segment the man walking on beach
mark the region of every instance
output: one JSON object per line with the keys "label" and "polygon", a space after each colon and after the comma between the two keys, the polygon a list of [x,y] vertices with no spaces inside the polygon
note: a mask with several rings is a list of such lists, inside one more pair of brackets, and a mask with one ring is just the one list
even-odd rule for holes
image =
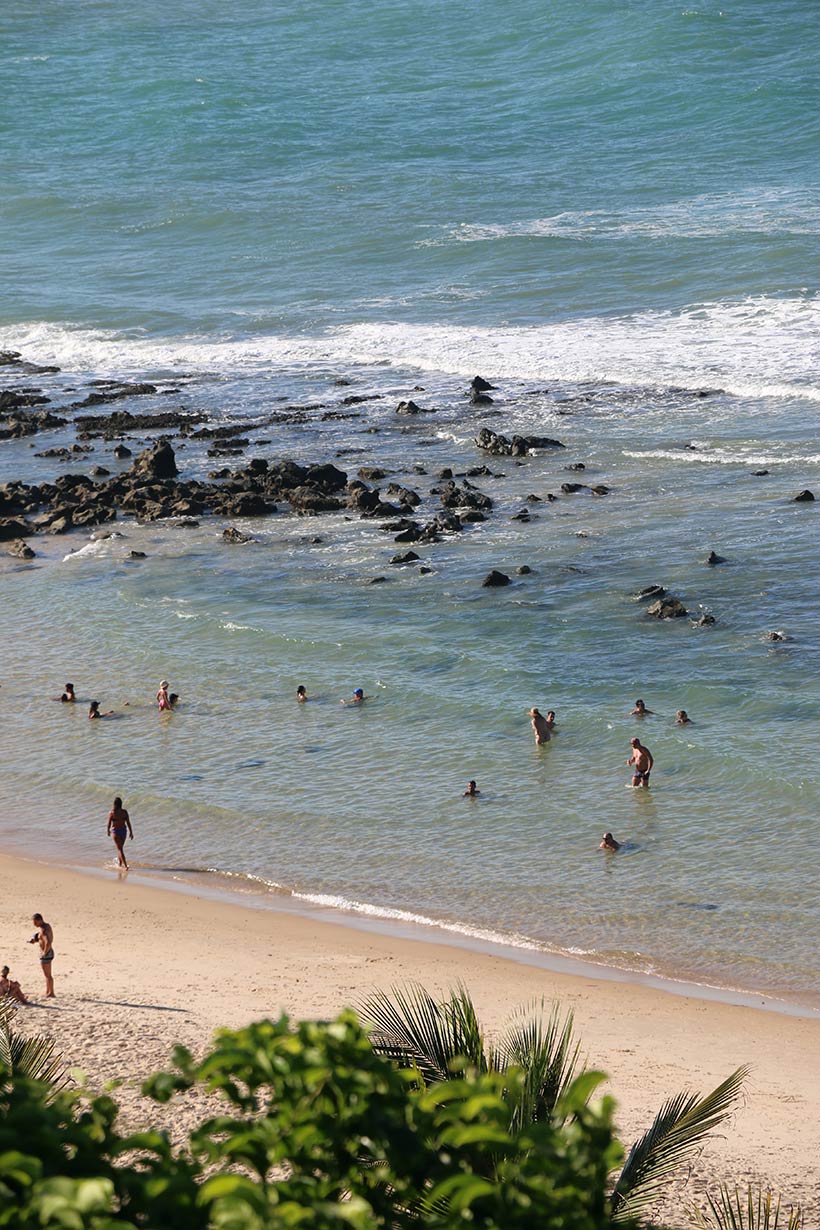
{"label": "man walking on beach", "polygon": [[648,787],[650,774],[655,760],[648,748],[643,745],[637,737],[633,737],[630,742],[633,750],[632,757],[627,761],[627,765],[634,764],[634,771],[631,786],[636,787]]}
{"label": "man walking on beach", "polygon": [[40,953],[40,962],[46,982],[46,998],[55,998],[52,964],[54,958],[53,939],[53,930],[50,924],[44,920],[40,913],[36,913],[31,917],[37,929],[29,944],[39,943]]}

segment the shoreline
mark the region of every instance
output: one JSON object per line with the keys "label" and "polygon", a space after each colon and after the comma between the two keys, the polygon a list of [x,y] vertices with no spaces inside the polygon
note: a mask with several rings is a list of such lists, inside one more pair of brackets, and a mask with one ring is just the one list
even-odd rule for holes
{"label": "shoreline", "polygon": [[[500,934],[496,938],[469,924],[450,923],[422,916],[404,918],[391,916],[390,907],[376,907],[364,902],[365,909],[311,901],[312,894],[302,894],[286,888],[253,889],[253,877],[217,869],[176,873],[169,880],[132,865],[131,874],[137,872],[137,883],[161,890],[197,895],[242,908],[271,911],[321,923],[395,939],[455,949],[494,957],[556,974],[582,978],[600,978],[608,982],[651,988],[668,994],[820,1021],[820,1008],[804,1002],[791,1001],[771,993],[697,982],[693,979],[617,966],[586,956],[540,946],[534,940],[518,944]],[[245,879],[249,886],[243,891],[208,883],[208,878],[235,877]],[[67,868],[83,876],[106,877],[106,868],[70,863]],[[393,915],[408,913],[395,908]],[[43,861],[20,856],[34,863]]]}
{"label": "shoreline", "polygon": [[[625,1146],[643,1132],[665,1098],[685,1087],[706,1092],[743,1062],[754,1068],[731,1126],[710,1141],[683,1195],[697,1198],[705,1182],[767,1181],[789,1201],[800,1200],[807,1214],[820,1206],[815,1160],[820,1152],[820,1077],[815,1060],[820,1042],[820,1021],[685,995],[603,977],[601,971],[559,972],[490,953],[362,929],[285,910],[265,910],[195,892],[96,875],[0,854],[2,957],[37,1004],[20,1010],[17,1028],[54,1037],[70,1065],[83,1069],[93,1084],[129,1076],[119,1093],[125,1118],[148,1113],[134,1082],[166,1064],[177,1041],[200,1051],[218,1026],[236,1027],[266,1016],[333,1017],[345,1006],[357,1006],[372,990],[418,981],[437,994],[464,982],[474,999],[483,1025],[491,1035],[509,1021],[517,1007],[555,1001],[574,1012],[576,1032],[589,1065],[607,1071]],[[42,1001],[43,979],[27,944],[32,911],[42,911],[55,928],[55,1001]],[[184,1125],[197,1107],[180,1105],[174,1115]]]}

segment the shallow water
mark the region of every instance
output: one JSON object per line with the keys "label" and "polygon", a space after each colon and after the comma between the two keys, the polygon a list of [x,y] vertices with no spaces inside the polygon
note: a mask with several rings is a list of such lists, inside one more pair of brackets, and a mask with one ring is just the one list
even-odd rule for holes
{"label": "shallow water", "polygon": [[[16,104],[0,140],[5,246],[0,346],[64,369],[55,376],[0,368],[0,386],[39,386],[61,406],[86,395],[90,379],[134,375],[159,382],[158,396],[117,404],[136,412],[180,405],[252,424],[297,404],[306,421],[250,427],[250,455],[380,465],[424,495],[426,517],[437,470],[488,463],[497,476],[473,480],[497,502],[487,522],[420,552],[431,574],[389,564],[399,547],[372,522],[330,517],[240,522],[258,541],[241,548],[222,544],[220,521],[191,528],[118,522],[123,538],[37,538],[33,565],[0,559],[3,843],[73,861],[106,862],[105,814],[119,792],[135,820],[134,863],[237,873],[234,883],[389,917],[427,918],[462,931],[816,1003],[820,920],[813,825],[820,793],[816,511],[791,497],[818,482],[818,26],[803,3],[679,6],[519,5],[515,24],[500,5],[276,6],[138,2],[118,11],[98,0],[7,13],[0,61]],[[35,481],[102,462],[116,472],[109,445],[68,464],[34,456],[74,438],[56,431],[0,445],[0,479]],[[567,449],[515,462],[482,456],[471,441],[482,426],[559,437]],[[718,619],[713,627],[647,621],[631,593],[657,582]],[[656,713],[639,726],[657,761],[651,792],[627,790],[631,710],[640,695]],[[118,715],[97,725],[51,701],[67,678]],[[613,488],[532,504],[529,524],[510,520],[528,499],[576,479]],[[533,747],[526,709],[557,709],[559,732],[548,748]],[[477,371],[499,386],[485,414],[468,407],[463,390]],[[191,439],[177,455],[183,474],[201,476],[217,464]],[[178,713],[159,718],[151,703],[160,677],[184,698]],[[436,413],[403,422],[393,410],[408,395]],[[631,845],[613,859],[595,851],[604,828]],[[514,576],[502,591],[479,587],[491,566]],[[370,698],[360,711],[338,705],[359,684]],[[467,778],[478,778],[481,798],[461,799]],[[302,708],[292,698],[300,681],[315,699]],[[682,706],[695,724],[673,725]]]}

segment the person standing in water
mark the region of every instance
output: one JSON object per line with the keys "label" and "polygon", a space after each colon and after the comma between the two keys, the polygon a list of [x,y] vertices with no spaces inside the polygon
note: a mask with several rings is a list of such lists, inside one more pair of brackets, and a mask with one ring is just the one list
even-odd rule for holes
{"label": "person standing in water", "polygon": [[159,712],[170,711],[172,707],[170,701],[168,692],[169,684],[167,680],[162,680],[156,696]]}
{"label": "person standing in water", "polygon": [[65,683],[64,687],[64,691],[60,698],[61,703],[76,703],[76,697],[73,683]]}
{"label": "person standing in water", "polygon": [[649,776],[654,764],[654,759],[648,748],[642,744],[637,737],[633,737],[630,742],[633,750],[632,755],[627,762],[628,765],[634,765],[634,771],[631,786],[636,787],[649,787]]}
{"label": "person standing in water", "polygon": [[550,741],[550,726],[546,719],[540,712],[538,708],[534,707],[529,710],[529,715],[531,719],[531,725],[534,735],[535,742],[537,746],[545,744]]}
{"label": "person standing in water", "polygon": [[305,686],[303,685],[299,685],[296,690],[296,696],[297,702],[302,703],[307,702],[308,698]]}
{"label": "person standing in water", "polygon": [[463,797],[476,797],[480,794],[475,780],[471,779],[468,783],[467,787],[463,793]]}
{"label": "person standing in water", "polygon": [[108,816],[107,835],[112,836],[117,850],[119,866],[128,869],[128,864],[124,852],[124,844],[127,835],[133,841],[133,832],[128,811],[123,808],[121,799],[118,795],[114,800],[112,809]]}
{"label": "person standing in water", "polygon": [[46,983],[46,998],[55,998],[52,964],[54,959],[53,936],[53,927],[45,921],[40,913],[36,913],[31,917],[37,929],[29,944],[38,944],[40,951],[40,961]]}
{"label": "person standing in water", "polygon": [[653,712],[647,708],[643,699],[637,699],[635,703],[635,707],[631,712],[630,716],[637,716],[642,717],[654,714]]}

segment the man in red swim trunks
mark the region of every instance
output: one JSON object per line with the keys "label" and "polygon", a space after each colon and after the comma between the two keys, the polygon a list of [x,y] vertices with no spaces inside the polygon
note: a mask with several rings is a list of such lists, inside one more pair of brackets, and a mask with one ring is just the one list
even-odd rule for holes
{"label": "man in red swim trunks", "polygon": [[633,750],[632,755],[627,762],[628,765],[634,764],[634,770],[631,785],[635,787],[648,787],[650,774],[655,760],[648,748],[643,745],[637,737],[633,737],[630,742]]}

